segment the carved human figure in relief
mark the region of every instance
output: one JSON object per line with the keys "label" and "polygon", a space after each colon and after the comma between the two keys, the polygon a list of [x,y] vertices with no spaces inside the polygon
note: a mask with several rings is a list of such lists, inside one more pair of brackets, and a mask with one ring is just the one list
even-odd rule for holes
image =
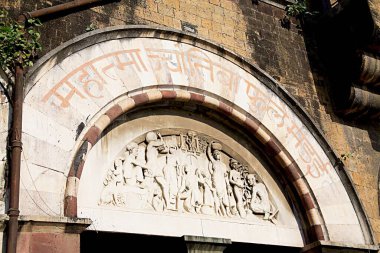
{"label": "carved human figure in relief", "polygon": [[197,137],[195,132],[193,131],[188,131],[187,135],[186,136],[186,142],[188,146],[188,151],[191,152],[196,153],[194,152],[199,152],[198,141],[198,137]]}
{"label": "carved human figure in relief", "polygon": [[[158,158],[158,154],[167,152],[167,147],[160,134],[161,133],[149,132],[146,135],[146,140],[147,144],[146,149],[146,170],[145,177],[154,179],[158,183],[162,190],[165,203],[166,207],[170,206],[169,205],[169,193],[168,186],[163,173],[162,168],[160,168]],[[152,184],[152,182],[149,183]]]}
{"label": "carved human figure in relief", "polygon": [[215,214],[214,205],[215,207],[215,201],[214,197],[215,193],[215,189],[213,188],[212,183],[211,175],[208,169],[200,168],[199,167],[198,172],[199,182],[202,190],[201,194],[203,195],[202,202],[201,212],[204,214],[210,215]]}
{"label": "carved human figure in relief", "polygon": [[108,171],[103,183],[104,187],[100,197],[99,204],[104,205],[124,206],[130,208],[151,208],[161,212],[166,210],[196,213],[208,215],[231,216],[238,215],[242,218],[248,219],[254,215],[263,215],[263,219],[276,223],[277,208],[270,200],[267,187],[258,180],[257,174],[250,174],[250,169],[229,155],[222,152],[222,146],[219,142],[209,141],[208,137],[198,135],[192,131],[163,137],[157,132],[148,132],[145,136],[146,145],[142,143],[131,142],[127,145],[124,155],[115,159],[113,166]]}
{"label": "carved human figure in relief", "polygon": [[229,181],[233,189],[233,192],[236,202],[237,209],[241,217],[244,218],[246,217],[246,212],[244,208],[243,193],[245,186],[245,182],[242,174],[240,170],[241,167],[242,169],[242,165],[236,160],[232,158],[230,160],[230,167],[231,169],[229,175]]}
{"label": "carved human figure in relief", "polygon": [[225,164],[221,160],[221,152],[222,148],[221,144],[213,141],[208,145],[207,152],[208,157],[211,162],[211,167],[209,168],[211,176],[212,181],[212,185],[214,189],[215,209],[216,214],[223,216],[231,216],[229,200],[229,195],[232,191],[230,186],[228,177],[227,168]]}
{"label": "carved human figure in relief", "polygon": [[160,212],[164,211],[165,208],[164,203],[162,199],[162,195],[158,188],[157,190],[157,188],[153,189],[152,205],[155,211],[159,211]]}
{"label": "carved human figure in relief", "polygon": [[169,204],[168,209],[176,209],[177,194],[181,183],[181,177],[182,177],[179,159],[178,156],[177,149],[174,145],[169,147],[169,152],[166,156],[166,163],[163,170],[165,178],[166,181],[168,185],[169,197]]}
{"label": "carved human figure in relief", "polygon": [[104,187],[102,193],[101,192],[100,204],[112,204],[118,206],[122,206],[125,202],[123,198],[122,190],[123,182],[123,174],[122,167],[123,159],[121,158],[117,158],[114,162],[114,164],[112,168],[108,170],[106,177],[103,182]]}
{"label": "carved human figure in relief", "polygon": [[182,182],[178,194],[178,210],[181,212],[185,207],[185,210],[192,213],[196,212],[199,213],[201,205],[201,196],[199,188],[199,183],[200,179],[197,174],[196,168],[194,166],[186,164],[184,167],[184,174],[182,178]]}
{"label": "carved human figure in relief", "polygon": [[274,218],[278,211],[279,210],[273,210],[266,187],[263,183],[259,182],[254,174],[249,174],[247,180],[248,180],[248,184],[251,188],[251,192],[250,209],[253,213],[258,214],[264,214],[264,220],[269,220],[273,222],[275,222]]}
{"label": "carved human figure in relief", "polygon": [[126,150],[126,156],[125,160],[123,164],[123,173],[124,181],[127,186],[136,186],[142,188],[144,187],[143,180],[144,182],[143,169],[146,169],[146,165],[139,161],[138,162],[138,157],[139,149],[138,145],[134,142],[132,142],[127,145]]}

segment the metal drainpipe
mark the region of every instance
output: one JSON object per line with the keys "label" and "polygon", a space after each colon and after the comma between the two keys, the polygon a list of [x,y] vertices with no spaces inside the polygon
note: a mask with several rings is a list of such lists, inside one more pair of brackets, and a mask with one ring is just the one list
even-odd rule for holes
{"label": "metal drainpipe", "polygon": [[[11,139],[10,146],[11,150],[10,181],[9,206],[8,212],[9,220],[8,224],[7,247],[7,253],[16,253],[17,246],[18,224],[18,219],[20,211],[19,206],[20,178],[20,170],[22,146],[22,116],[24,92],[24,69],[20,64],[16,64],[15,71],[15,81],[13,93],[13,111],[11,127]],[[23,25],[28,18],[41,18],[39,17],[55,14],[98,2],[110,2],[121,1],[119,0],[75,0],[70,2],[22,14],[18,17],[18,22]]]}
{"label": "metal drainpipe", "polygon": [[24,72],[22,66],[19,64],[16,65],[14,92],[13,90],[13,112],[11,130],[12,128],[11,139],[11,154],[10,187],[10,197],[8,213],[9,218],[8,227],[7,248],[7,252],[11,253],[16,253],[17,239],[18,226],[19,206],[19,196],[20,174],[20,169],[22,146],[21,138],[22,128],[22,117],[23,95]]}
{"label": "metal drainpipe", "polygon": [[27,15],[28,18],[39,18],[43,16],[47,16],[53,14],[57,14],[57,13],[80,7],[91,4],[101,2],[115,2],[115,0],[75,0],[70,2],[46,8],[45,8],[31,12],[28,12]]}

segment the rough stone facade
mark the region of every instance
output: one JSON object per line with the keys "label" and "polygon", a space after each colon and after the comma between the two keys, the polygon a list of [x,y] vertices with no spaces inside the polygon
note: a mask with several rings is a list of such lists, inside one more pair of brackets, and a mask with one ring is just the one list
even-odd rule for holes
{"label": "rough stone facade", "polygon": [[[283,86],[309,114],[329,142],[336,154],[340,157],[351,177],[356,190],[364,206],[376,237],[380,242],[380,222],[378,196],[378,178],[380,159],[380,127],[378,122],[358,122],[341,118],[333,113],[332,104],[326,90],[326,78],[313,46],[294,20],[289,30],[281,27],[280,20],[284,15],[284,10],[260,1],[256,5],[248,0],[197,0],[123,0],[116,3],[110,3],[74,13],[68,13],[50,20],[43,20],[44,24],[41,28],[43,50],[41,56],[68,40],[86,32],[89,27],[101,28],[125,24],[142,24],[163,26],[180,30],[191,27],[196,31],[197,35],[220,45],[229,50],[243,57],[249,62],[257,65],[282,84]],[[31,11],[65,2],[58,0],[45,1],[25,0],[12,1],[2,0],[2,6],[10,11],[14,16],[25,11]],[[7,124],[7,110],[2,110],[1,126]],[[0,150],[2,167],[5,156],[5,145]],[[0,100],[1,103],[8,101],[3,96]],[[0,177],[4,177],[3,172]]]}

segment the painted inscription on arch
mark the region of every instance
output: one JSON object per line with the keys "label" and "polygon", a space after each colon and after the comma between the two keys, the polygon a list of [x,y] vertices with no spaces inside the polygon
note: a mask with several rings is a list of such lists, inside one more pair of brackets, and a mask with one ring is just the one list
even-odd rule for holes
{"label": "painted inscription on arch", "polygon": [[215,57],[211,54],[198,48],[188,46],[182,48],[176,43],[173,47],[167,48],[139,47],[112,52],[96,57],[74,69],[57,83],[49,90],[42,95],[41,102],[60,108],[64,112],[75,106],[73,98],[78,99],[95,101],[103,98],[105,94],[107,85],[114,85],[116,79],[128,84],[128,80],[121,80],[129,75],[114,75],[119,71],[132,71],[141,75],[150,75],[156,79],[156,83],[151,83],[147,85],[162,84],[174,84],[171,78],[176,75],[182,76],[183,80],[187,80],[189,86],[202,89],[229,94],[235,94],[243,92],[242,97],[247,103],[251,114],[255,116],[269,117],[270,121],[279,129],[284,129],[287,134],[286,141],[292,144],[298,155],[298,161],[305,165],[303,169],[306,176],[315,179],[329,175],[333,168],[328,159],[321,157],[320,153],[311,142],[312,137],[309,131],[305,129],[301,122],[296,120],[291,116],[290,109],[284,102],[274,99],[272,93],[250,75],[242,74],[235,65]]}
{"label": "painted inscription on arch", "polygon": [[[124,70],[128,67],[134,67],[136,71],[148,71],[141,57],[139,49],[132,49],[130,50],[125,50],[107,54],[96,58],[82,65],[71,72],[55,85],[43,96],[42,101],[51,103],[62,108],[66,108],[71,106],[70,102],[74,95],[82,99],[95,99],[103,97],[102,92],[107,83],[105,78],[116,80],[118,78],[111,75],[108,72],[112,67],[120,70]],[[95,63],[99,63],[100,67],[94,65]]]}
{"label": "painted inscription on arch", "polygon": [[[165,49],[144,48],[144,50],[137,49],[123,50],[103,55],[87,62],[72,71],[56,84],[43,96],[42,100],[45,104],[48,102],[64,109],[71,106],[70,102],[74,96],[84,99],[95,99],[103,97],[101,93],[106,85],[115,80],[120,78],[109,73],[110,68],[117,69],[122,71],[131,68],[135,71],[140,72],[148,72],[155,75],[158,83],[160,83],[160,78],[157,72],[172,73],[179,73],[190,77],[200,82],[189,84],[196,87],[201,83],[207,82],[210,85],[222,85],[231,92],[235,92],[237,87],[245,84],[247,93],[252,93],[251,100],[257,100],[255,94],[260,93],[253,84],[219,63],[211,60],[202,50],[195,48],[186,51]],[[149,70],[147,66],[150,66]]]}

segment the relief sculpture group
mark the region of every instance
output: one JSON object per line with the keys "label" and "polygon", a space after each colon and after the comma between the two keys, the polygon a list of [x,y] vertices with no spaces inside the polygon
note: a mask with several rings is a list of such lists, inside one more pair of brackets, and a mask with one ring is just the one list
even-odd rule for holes
{"label": "relief sculpture group", "polygon": [[139,143],[131,142],[127,144],[123,153],[117,157],[105,175],[102,192],[99,201],[99,205],[131,208],[136,209],[198,214],[240,218],[255,217],[276,223],[277,221],[278,210],[265,185],[254,171],[244,164],[235,159],[224,152],[222,144],[205,136],[198,135],[195,131],[190,131],[162,136],[159,132],[152,131],[145,134],[145,140]]}

